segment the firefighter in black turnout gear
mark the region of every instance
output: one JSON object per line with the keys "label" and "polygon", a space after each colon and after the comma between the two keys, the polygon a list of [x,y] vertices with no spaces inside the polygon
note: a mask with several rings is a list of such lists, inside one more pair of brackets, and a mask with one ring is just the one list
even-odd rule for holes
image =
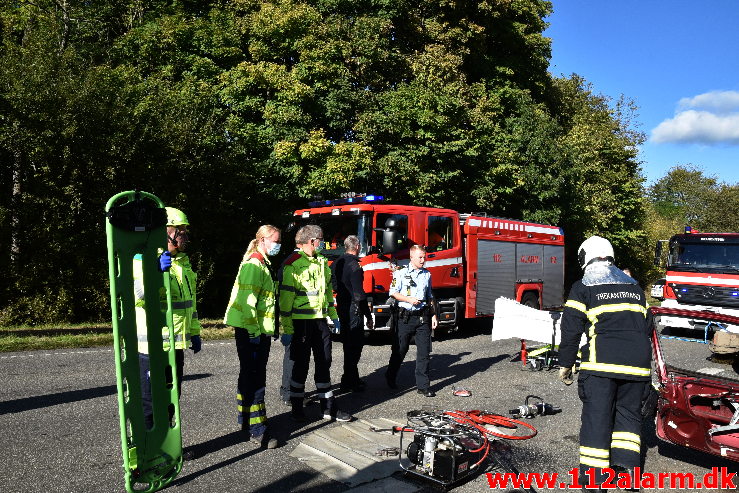
{"label": "firefighter in black turnout gear", "polygon": [[364,272],[359,263],[359,240],[357,236],[351,235],[344,240],[345,254],[338,258],[331,266],[333,288],[336,293],[337,310],[340,322],[344,356],[343,374],[341,378],[341,390],[356,391],[363,391],[366,385],[359,377],[358,366],[364,343],[364,335],[365,317],[368,330],[373,328],[373,322],[363,285],[364,281]]}
{"label": "firefighter in black turnout gear", "polygon": [[643,393],[650,380],[651,360],[650,324],[647,318],[647,302],[643,291],[636,281],[614,266],[614,253],[610,242],[602,237],[591,236],[578,249],[578,260],[584,271],[584,277],[572,286],[563,314],[559,352],[560,378],[568,385],[572,383],[572,371],[582,334],[586,334],[587,342],[581,349],[581,362],[578,383],[578,394],[583,404],[580,434],[580,481],[584,486],[590,482],[584,471],[594,467],[596,483],[600,486],[606,478],[601,469],[631,470],[640,465],[641,432],[642,418],[640,410]]}

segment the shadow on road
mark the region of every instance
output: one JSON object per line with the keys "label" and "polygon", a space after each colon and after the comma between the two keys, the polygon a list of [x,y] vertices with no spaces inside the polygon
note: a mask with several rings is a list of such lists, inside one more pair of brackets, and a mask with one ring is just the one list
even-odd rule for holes
{"label": "shadow on road", "polygon": [[[254,449],[230,458],[202,469],[180,477],[171,483],[169,486],[179,486],[187,483],[201,476],[211,473],[229,465],[248,458],[260,452],[260,449],[254,447]],[[213,442],[219,442],[220,449],[228,445],[223,445],[223,441],[227,441],[232,440],[231,435],[239,435],[235,432],[233,433],[193,447],[195,449],[203,445]],[[234,444],[241,441],[240,439],[230,444]]]}
{"label": "shadow on road", "polygon": [[[112,385],[86,389],[76,390],[25,398],[0,402],[0,415],[26,411],[64,404],[113,395],[117,392],[116,385]],[[185,375],[183,380],[196,380],[213,376],[207,372],[201,374]]]}

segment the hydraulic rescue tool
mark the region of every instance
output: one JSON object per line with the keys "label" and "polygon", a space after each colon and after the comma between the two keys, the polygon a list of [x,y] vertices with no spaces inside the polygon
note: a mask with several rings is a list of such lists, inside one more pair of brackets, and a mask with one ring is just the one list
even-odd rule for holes
{"label": "hydraulic rescue tool", "polygon": [[[542,398],[534,395],[528,395],[525,400],[525,404],[508,412],[516,418],[533,418],[538,415],[551,415],[559,413],[563,410],[562,409],[551,404],[544,402]],[[530,405],[530,399],[539,399],[539,401]]]}
{"label": "hydraulic rescue tool", "polygon": [[[171,344],[164,347],[163,330],[170,341],[174,341],[169,274],[158,270],[158,255],[167,246],[166,229],[166,213],[163,202],[152,194],[139,191],[128,191],[113,196],[106,205],[106,225],[109,268],[113,333],[122,451],[127,492],[151,492],[161,489],[172,481],[182,468],[182,446],[178,398],[175,353]],[[136,290],[143,290],[145,314],[146,335],[150,368],[148,373],[140,370],[136,313]],[[142,396],[142,384],[150,384],[152,400],[151,416],[153,424],[147,427]],[[141,260],[141,285],[134,286],[134,257]]]}

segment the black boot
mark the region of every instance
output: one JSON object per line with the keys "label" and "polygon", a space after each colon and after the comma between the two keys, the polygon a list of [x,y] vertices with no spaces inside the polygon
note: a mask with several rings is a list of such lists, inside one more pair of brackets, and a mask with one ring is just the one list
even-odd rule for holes
{"label": "black boot", "polygon": [[266,431],[260,438],[260,448],[265,449],[276,449],[279,445],[277,439],[273,438],[269,432],[270,431]]}
{"label": "black boot", "polygon": [[302,423],[307,421],[307,418],[304,413],[303,408],[303,397],[291,397],[290,400],[292,408],[291,415],[293,421]]}

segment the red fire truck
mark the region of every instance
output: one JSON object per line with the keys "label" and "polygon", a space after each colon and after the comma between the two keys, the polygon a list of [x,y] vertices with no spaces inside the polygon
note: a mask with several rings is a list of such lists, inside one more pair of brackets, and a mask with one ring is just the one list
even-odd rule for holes
{"label": "red fire truck", "polygon": [[[739,316],[739,233],[697,233],[687,226],[684,234],[676,234],[668,241],[662,240],[657,243],[655,254],[655,264],[660,265],[662,256],[663,243],[668,243],[666,270],[662,306],[666,308],[716,312],[736,317]],[[660,320],[660,326],[704,330],[707,324],[704,320],[667,315],[663,315]]]}
{"label": "red fire truck", "polygon": [[495,299],[501,296],[515,299],[531,307],[544,308],[561,305],[563,301],[564,263],[564,232],[558,227],[488,216],[484,214],[464,214],[451,209],[385,204],[380,196],[366,194],[309,203],[309,208],[294,211],[295,220],[287,231],[292,231],[305,224],[316,224],[322,226],[326,248],[322,253],[331,261],[344,253],[343,240],[349,235],[356,235],[360,242],[360,261],[365,273],[365,291],[369,294],[376,330],[388,330],[389,316],[388,293],[394,267],[408,265],[410,247],[415,244],[425,245],[427,251],[425,267],[431,272],[434,294],[438,302],[440,327],[453,331],[463,320],[493,315]]}

